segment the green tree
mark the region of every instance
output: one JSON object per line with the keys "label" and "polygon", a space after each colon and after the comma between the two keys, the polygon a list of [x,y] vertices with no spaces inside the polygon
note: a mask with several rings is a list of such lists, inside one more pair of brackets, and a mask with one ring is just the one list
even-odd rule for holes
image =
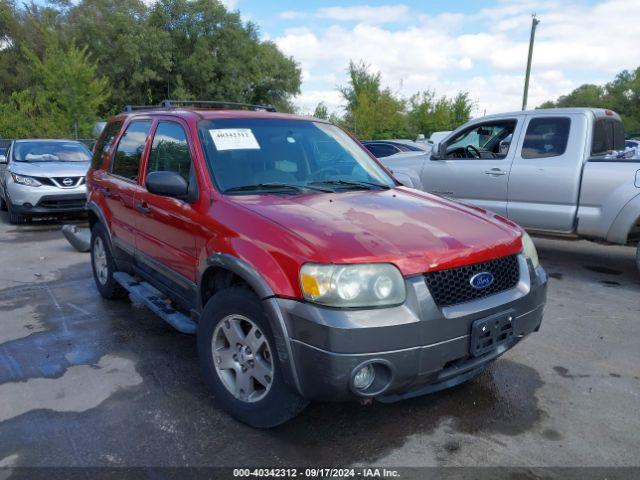
{"label": "green tree", "polygon": [[14,0],[0,0],[0,102],[4,102],[4,110],[25,110],[23,91],[30,90],[36,101],[36,87],[43,83],[38,69],[34,68],[33,56],[43,60],[52,41],[63,51],[78,50],[92,60],[96,78],[107,78],[110,89],[109,98],[99,104],[95,113],[103,118],[118,111],[126,104],[153,104],[165,98],[184,99],[212,99],[267,104],[272,104],[282,111],[295,111],[292,98],[300,90],[300,69],[292,59],[282,54],[273,42],[260,40],[255,24],[243,22],[237,12],[230,12],[217,0],[159,0],[149,6],[140,0],[54,0],[17,6]]}
{"label": "green tree", "polygon": [[607,108],[614,110],[622,116],[626,132],[640,132],[640,66],[633,71],[626,70],[621,72],[610,82],[602,86],[590,84],[581,85],[568,94],[561,96],[555,101],[546,101],[537,108],[572,107],[584,107]]}
{"label": "green tree", "polygon": [[325,103],[323,102],[319,102],[314,111],[313,116],[320,119],[327,120],[329,119],[329,115],[327,107]]}
{"label": "green tree", "polygon": [[66,49],[62,48],[53,37],[48,43],[42,58],[25,47],[23,55],[27,58],[32,77],[38,81],[26,89],[13,93],[6,104],[0,106],[1,126],[3,135],[11,137],[35,136],[44,137],[90,137],[99,107],[105,102],[109,95],[108,83],[106,79],[96,75],[96,65],[91,62],[86,47],[81,49],[73,45]]}
{"label": "green tree", "polygon": [[288,111],[292,109],[289,97],[300,92],[300,69],[292,59],[283,55],[272,41],[260,41],[257,27],[251,23],[244,24],[237,12],[228,12],[220,2],[208,0],[159,0],[151,9],[147,26],[167,34],[169,41],[167,48],[170,58],[170,66],[165,70],[163,79],[155,96],[158,100],[167,95],[165,84],[170,92],[176,76],[180,75],[184,88],[196,98],[224,100],[274,105]]}
{"label": "green tree", "polygon": [[356,63],[351,61],[348,67],[349,83],[345,86],[338,88],[346,103],[344,116],[340,124],[361,138],[374,139],[396,137],[403,137],[408,135],[404,100],[395,96],[389,88],[381,89],[381,77],[379,73],[370,73],[368,65],[362,62]]}
{"label": "green tree", "polygon": [[435,91],[428,90],[413,95],[409,101],[409,105],[408,120],[411,131],[415,135],[422,133],[427,136],[436,131],[453,130],[470,119],[472,110],[474,105],[469,96],[468,92],[459,92],[453,99],[449,99],[445,96],[436,99]]}

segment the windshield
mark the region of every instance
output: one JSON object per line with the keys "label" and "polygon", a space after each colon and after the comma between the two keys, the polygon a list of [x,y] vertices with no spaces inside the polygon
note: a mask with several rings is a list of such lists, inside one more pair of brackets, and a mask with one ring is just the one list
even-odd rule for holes
{"label": "windshield", "polygon": [[88,162],[91,158],[91,153],[85,145],[79,142],[73,141],[35,141],[16,142],[13,147],[12,156],[13,160],[19,162]]}
{"label": "windshield", "polygon": [[276,119],[237,119],[204,120],[199,123],[199,130],[205,153],[218,188],[223,192],[253,194],[260,192],[297,193],[301,190],[318,191],[336,191],[340,190],[390,188],[396,186],[389,176],[358,144],[339,128],[326,123],[300,120]]}

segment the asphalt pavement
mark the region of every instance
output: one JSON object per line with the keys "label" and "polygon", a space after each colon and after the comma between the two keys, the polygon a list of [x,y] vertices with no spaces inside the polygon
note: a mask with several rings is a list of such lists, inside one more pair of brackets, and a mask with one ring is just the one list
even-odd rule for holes
{"label": "asphalt pavement", "polygon": [[195,337],[178,333],[146,309],[127,300],[109,301],[102,299],[94,286],[88,255],[74,251],[60,232],[61,222],[39,222],[22,226],[9,225],[5,211],[0,214],[0,466],[128,467],[173,466],[479,466],[640,466],[640,275],[634,267],[634,249],[575,241],[535,239],[542,263],[550,277],[548,304],[541,329],[498,360],[486,373],[453,389],[395,404],[312,404],[296,419],[273,430],[257,430],[238,423],[221,411],[199,377]]}

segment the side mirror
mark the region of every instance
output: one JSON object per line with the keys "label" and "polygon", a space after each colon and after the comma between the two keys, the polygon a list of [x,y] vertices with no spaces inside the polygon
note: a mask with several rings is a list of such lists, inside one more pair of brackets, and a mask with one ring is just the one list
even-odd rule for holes
{"label": "side mirror", "polygon": [[435,141],[432,147],[430,159],[433,160],[440,160],[446,158],[446,144]]}
{"label": "side mirror", "polygon": [[151,193],[159,195],[177,198],[187,198],[189,188],[186,180],[176,172],[168,171],[156,171],[148,174],[145,183],[147,190]]}
{"label": "side mirror", "polygon": [[6,164],[8,163],[7,159],[5,155],[0,155],[0,164]]}

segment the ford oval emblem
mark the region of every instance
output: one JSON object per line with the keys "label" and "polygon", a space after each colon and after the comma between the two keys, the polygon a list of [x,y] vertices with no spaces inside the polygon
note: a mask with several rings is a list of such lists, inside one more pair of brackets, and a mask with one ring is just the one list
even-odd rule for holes
{"label": "ford oval emblem", "polygon": [[494,276],[489,272],[481,272],[472,276],[469,282],[473,288],[478,289],[483,289],[488,287],[492,284],[494,280]]}

